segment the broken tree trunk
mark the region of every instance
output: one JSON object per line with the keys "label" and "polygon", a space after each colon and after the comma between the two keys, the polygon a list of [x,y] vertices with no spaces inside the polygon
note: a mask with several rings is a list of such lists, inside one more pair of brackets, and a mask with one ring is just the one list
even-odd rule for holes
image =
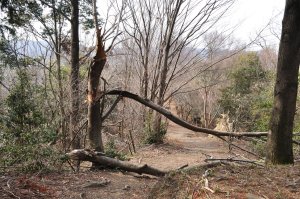
{"label": "broken tree trunk", "polygon": [[88,134],[89,140],[91,147],[97,151],[103,151],[103,145],[101,133],[101,126],[102,124],[100,108],[101,108],[100,99],[99,95],[101,95],[100,87],[100,83],[99,83],[102,72],[106,62],[106,54],[103,41],[103,37],[101,34],[101,29],[99,29],[97,15],[96,0],[93,1],[93,6],[94,22],[96,30],[97,41],[96,54],[91,63],[88,76],[88,130]]}
{"label": "broken tree trunk", "polygon": [[129,162],[119,160],[105,156],[104,157],[101,153],[100,155],[90,150],[86,149],[76,149],[67,154],[67,155],[70,159],[82,161],[89,161],[97,164],[98,165],[102,165],[109,168],[114,168],[112,169],[118,168],[125,171],[134,172],[140,174],[147,174],[160,177],[161,176],[163,176],[167,173],[165,172],[157,169],[147,165],[147,164],[140,166],[128,163]]}

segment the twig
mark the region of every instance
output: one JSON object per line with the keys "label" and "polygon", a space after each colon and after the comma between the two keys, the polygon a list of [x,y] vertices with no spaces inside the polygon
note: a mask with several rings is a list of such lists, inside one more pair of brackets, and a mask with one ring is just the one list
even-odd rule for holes
{"label": "twig", "polygon": [[203,188],[211,192],[211,193],[215,193],[216,192],[208,187],[206,187],[204,186]]}
{"label": "twig", "polygon": [[189,166],[190,165],[186,164],[182,166],[177,169],[177,170],[181,170]]}
{"label": "twig", "polygon": [[68,147],[66,148],[69,150],[76,137],[80,135],[79,134],[84,127],[88,124],[88,120],[86,120],[77,131],[75,134],[75,135],[70,142]]}
{"label": "twig", "polygon": [[69,160],[67,160],[67,162],[73,171],[74,172],[76,172],[75,168],[73,166]]}
{"label": "twig", "polygon": [[123,97],[119,95],[111,106],[109,110],[106,112],[102,118],[102,121],[104,121],[112,112],[118,103],[122,98]]}
{"label": "twig", "polygon": [[0,83],[7,91],[10,91],[9,87],[5,85],[1,80]]}
{"label": "twig", "polygon": [[134,153],[136,153],[136,150],[134,141],[131,130],[129,130],[129,134],[131,142],[133,149]]}
{"label": "twig", "polygon": [[12,192],[3,188],[2,189],[10,194],[14,197],[20,199],[20,197],[16,195]]}
{"label": "twig", "polygon": [[10,179],[9,179],[6,184],[7,184],[7,186],[10,190],[10,184],[9,183]]}
{"label": "twig", "polygon": [[218,138],[226,142],[232,146],[233,146],[241,150],[242,151],[246,152],[252,155],[260,158],[260,156],[256,154],[241,147],[239,147],[239,146],[232,143],[231,143],[224,138],[220,136],[217,136]]}

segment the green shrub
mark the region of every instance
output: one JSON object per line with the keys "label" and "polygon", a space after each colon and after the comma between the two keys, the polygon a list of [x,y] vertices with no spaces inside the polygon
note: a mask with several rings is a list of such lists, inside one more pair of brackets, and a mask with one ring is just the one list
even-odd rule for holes
{"label": "green shrub", "polygon": [[0,138],[1,142],[0,149],[1,168],[7,170],[12,169],[22,171],[34,171],[51,168],[59,155],[47,144],[56,139],[56,134],[54,130],[48,126],[45,118],[42,112],[42,108],[38,102],[38,86],[32,84],[31,81],[30,76],[25,68],[17,70],[17,80],[15,84],[11,89],[9,94],[5,101],[6,109],[4,110],[5,114],[5,117],[1,119],[1,127]]}
{"label": "green shrub", "polygon": [[161,143],[167,132],[167,126],[163,123],[161,123],[161,127],[159,132],[154,132],[153,129],[148,129],[145,131],[145,135],[146,135],[144,139],[144,143],[147,144],[154,144]]}
{"label": "green shrub", "polygon": [[154,115],[152,111],[149,111],[146,116],[146,118],[144,122],[144,126],[143,133],[142,142],[145,144],[155,144],[162,143],[163,140],[167,132],[167,123],[165,123],[161,122],[160,127],[160,131],[159,132],[155,132],[153,127],[154,121]]}
{"label": "green shrub", "polygon": [[154,132],[153,125],[153,114],[151,113],[150,112],[147,116],[144,126],[144,132],[143,143],[146,144],[154,144],[161,143],[165,136],[167,132],[167,124],[162,122],[160,126],[160,131],[158,132]]}
{"label": "green shrub", "polygon": [[273,94],[272,96],[273,89],[269,86],[275,76],[270,72],[263,69],[258,57],[255,53],[250,52],[240,56],[238,60],[236,61],[234,70],[229,74],[229,78],[232,80],[229,86],[221,90],[221,98],[217,101],[224,112],[229,114],[230,118],[234,121],[234,130],[255,131],[267,131],[269,127],[269,123],[270,119],[273,100]]}

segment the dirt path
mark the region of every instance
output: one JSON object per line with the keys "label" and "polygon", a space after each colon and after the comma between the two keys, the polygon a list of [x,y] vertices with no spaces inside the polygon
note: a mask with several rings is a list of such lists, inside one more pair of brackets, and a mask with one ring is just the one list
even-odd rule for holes
{"label": "dirt path", "polygon": [[222,158],[227,157],[231,154],[228,153],[228,147],[223,142],[216,138],[208,136],[204,134],[196,133],[192,131],[186,129],[173,123],[170,123],[166,136],[165,144],[156,146],[152,145],[139,150],[137,154],[131,159],[132,162],[141,164],[145,163],[164,170],[169,170],[176,169],[184,165],[188,164],[189,166],[202,164],[206,158],[212,157],[217,158]]}
{"label": "dirt path", "polygon": [[[132,162],[137,163],[145,163],[164,170],[169,170],[176,169],[182,166],[187,164],[190,166],[196,165],[203,164],[205,159],[210,157],[217,158],[224,158],[230,156],[228,148],[224,142],[215,137],[210,136],[201,133],[197,133],[182,127],[170,121],[168,128],[165,141],[165,144],[158,146],[151,145],[140,150],[138,152],[131,160]],[[171,103],[170,105],[170,109],[173,114],[176,115],[175,104]]]}

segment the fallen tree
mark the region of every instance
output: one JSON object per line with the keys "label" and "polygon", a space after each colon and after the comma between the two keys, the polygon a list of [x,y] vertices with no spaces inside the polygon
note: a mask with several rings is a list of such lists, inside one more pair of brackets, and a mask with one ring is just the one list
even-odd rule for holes
{"label": "fallen tree", "polygon": [[[102,94],[98,99],[106,95],[114,95],[119,96],[107,113],[106,116],[111,113],[113,108],[115,108],[117,103],[119,102],[122,97],[130,98],[160,113],[170,120],[179,125],[192,131],[197,132],[209,134],[216,136],[224,140],[223,136],[235,137],[239,138],[244,137],[261,137],[268,136],[269,132],[226,132],[203,128],[193,125],[179,118],[173,114],[169,111],[147,99],[145,99],[137,95],[127,91],[117,90],[112,90]],[[155,176],[163,176],[168,173],[168,172],[157,169],[147,165],[148,164],[140,165],[142,166],[132,164],[128,162],[104,156],[104,154],[87,149],[77,149],[66,154],[70,159],[74,160],[85,161],[89,161],[106,167],[115,169],[117,168],[125,171],[134,172],[140,174],[147,174]],[[299,144],[298,142],[294,141],[295,144]]]}
{"label": "fallen tree", "polygon": [[[132,99],[160,113],[170,120],[179,125],[192,131],[197,132],[209,134],[216,136],[220,138],[222,136],[241,138],[242,137],[265,137],[269,135],[269,132],[228,132],[218,131],[210,129],[199,127],[191,124],[181,119],[173,114],[169,111],[147,99],[145,99],[137,95],[127,91],[117,90],[112,90],[108,92],[103,94],[103,96],[106,95],[118,95],[120,99],[120,97],[124,97]],[[293,140],[293,144],[300,145],[299,141],[297,141]],[[300,133],[293,133],[293,136],[298,136]],[[113,108],[117,105],[115,104],[114,104],[112,108]],[[117,103],[120,101],[116,99]],[[110,112],[112,111],[111,109]]]}
{"label": "fallen tree", "polygon": [[195,132],[199,132],[209,134],[216,136],[228,136],[235,137],[239,138],[244,136],[247,137],[259,137],[268,136],[268,132],[228,132],[218,131],[210,129],[199,127],[191,124],[181,119],[173,114],[169,111],[158,105],[147,99],[145,99],[137,95],[127,91],[117,90],[112,90],[107,92],[103,95],[115,95],[132,99],[156,111],[160,113],[170,120],[179,125]]}
{"label": "fallen tree", "polygon": [[105,167],[108,168],[116,169],[117,168],[125,171],[134,172],[140,174],[147,174],[160,177],[160,176],[164,176],[167,172],[154,168],[145,164],[140,166],[138,165],[131,164],[125,161],[123,161],[105,156],[104,155],[103,153],[98,153],[88,149],[76,149],[66,154],[70,159],[78,161],[89,161]]}
{"label": "fallen tree", "polygon": [[104,166],[106,168],[119,169],[124,171],[133,172],[141,175],[142,174],[146,174],[155,176],[160,177],[164,176],[172,171],[187,170],[189,170],[197,167],[206,168],[211,168],[217,166],[221,164],[221,161],[216,161],[209,163],[203,164],[198,166],[194,166],[188,167],[188,164],[184,165],[177,169],[168,171],[163,171],[156,168],[151,167],[146,164],[142,165],[137,165],[130,163],[126,161],[123,161],[105,156],[105,154],[100,152],[96,152],[88,149],[76,149],[66,154],[68,158],[78,161],[87,161],[95,163],[98,165]]}

